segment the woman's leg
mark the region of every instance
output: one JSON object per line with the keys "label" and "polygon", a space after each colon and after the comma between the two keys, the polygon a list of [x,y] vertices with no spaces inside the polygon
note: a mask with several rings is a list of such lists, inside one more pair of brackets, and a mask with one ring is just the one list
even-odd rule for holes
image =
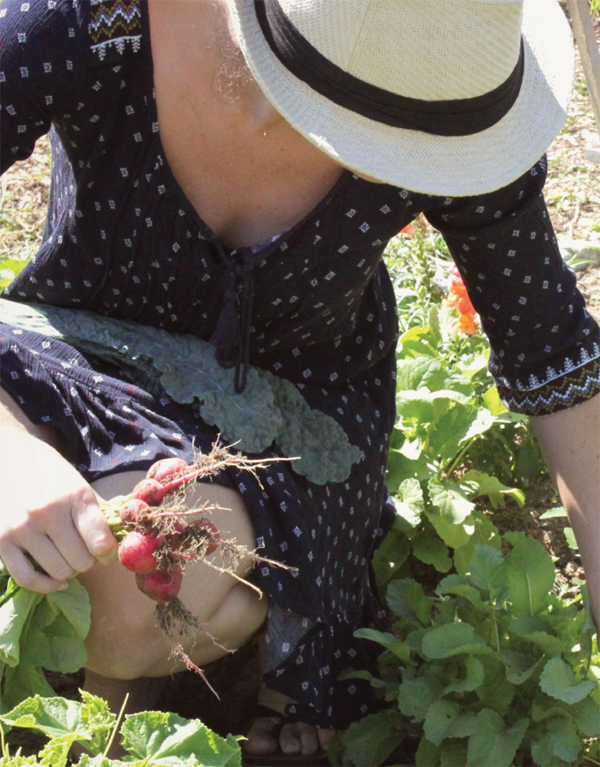
{"label": "woman's leg", "polygon": [[[97,565],[79,577],[91,595],[93,624],[88,639],[89,660],[87,665],[85,689],[106,699],[113,711],[119,711],[125,696],[129,694],[127,712],[152,708],[160,688],[160,678],[181,669],[181,665],[170,658],[170,644],[157,628],[154,619],[154,603],[137,589],[134,575],[116,563],[109,566]],[[228,575],[222,575],[200,563],[187,569],[181,593],[182,602],[205,624],[194,645],[185,648],[193,661],[201,666],[242,645],[254,635],[265,619],[268,603],[266,597],[261,600],[255,592]],[[257,718],[250,731],[245,746],[248,753],[265,754],[281,749],[288,753],[310,753],[317,749],[316,741],[326,748],[333,731],[316,730],[303,723],[284,726],[278,742],[272,735],[274,724]],[[232,511],[215,511],[211,516],[224,538],[233,537],[251,550],[255,544],[254,534],[240,496],[234,492],[216,485],[197,485],[198,494]],[[61,452],[60,437],[52,428],[32,423],[13,399],[0,388],[0,425],[11,426],[49,444]],[[105,498],[128,493],[143,474],[129,472],[104,478],[93,484],[96,492]],[[282,712],[289,700],[263,687],[260,694],[260,702]],[[251,561],[241,562],[236,574],[242,576],[251,571]],[[216,564],[219,560],[217,552],[213,557]]]}

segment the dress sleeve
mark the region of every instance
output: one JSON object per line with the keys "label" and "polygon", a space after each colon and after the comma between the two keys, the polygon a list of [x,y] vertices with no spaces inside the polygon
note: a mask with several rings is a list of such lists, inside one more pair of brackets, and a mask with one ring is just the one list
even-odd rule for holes
{"label": "dress sleeve", "polygon": [[87,66],[81,57],[89,54],[89,45],[84,44],[88,34],[85,16],[87,3],[78,3],[65,0],[3,0],[0,9],[0,174],[17,161],[26,159],[31,155],[37,139],[48,131],[52,123],[67,120],[77,107],[80,76]]}
{"label": "dress sleeve", "polygon": [[444,199],[431,197],[424,210],[426,217],[442,234],[458,267],[491,346],[489,367],[505,405],[511,410],[532,415],[544,415],[578,404],[600,392],[600,338],[598,325],[586,310],[584,299],[576,286],[576,275],[562,260],[542,193],[546,175],[546,161],[543,157],[529,172],[501,190],[477,197]]}

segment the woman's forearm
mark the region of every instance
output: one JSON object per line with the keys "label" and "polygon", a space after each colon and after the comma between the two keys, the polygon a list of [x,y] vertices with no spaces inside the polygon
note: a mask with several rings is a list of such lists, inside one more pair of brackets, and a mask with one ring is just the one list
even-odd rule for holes
{"label": "woman's forearm", "polygon": [[567,512],[577,540],[585,572],[596,623],[600,625],[600,394],[580,405],[548,416],[531,418],[532,425]]}

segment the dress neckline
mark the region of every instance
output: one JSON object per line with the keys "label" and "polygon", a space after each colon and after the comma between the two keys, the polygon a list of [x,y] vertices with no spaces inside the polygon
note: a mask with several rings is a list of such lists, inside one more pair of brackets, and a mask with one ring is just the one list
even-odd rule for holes
{"label": "dress neckline", "polygon": [[348,169],[343,169],[339,177],[329,190],[305,216],[283,232],[264,239],[251,245],[232,248],[225,245],[198,212],[184,191],[176,177],[167,158],[161,135],[156,100],[156,90],[154,78],[154,62],[152,51],[149,2],[140,2],[142,30],[142,55],[146,57],[152,91],[154,97],[150,105],[150,121],[157,126],[152,133],[163,173],[167,176],[168,183],[177,193],[181,207],[195,222],[206,240],[214,242],[219,250],[231,254],[235,254],[245,261],[256,263],[277,246],[321,212],[355,174]]}

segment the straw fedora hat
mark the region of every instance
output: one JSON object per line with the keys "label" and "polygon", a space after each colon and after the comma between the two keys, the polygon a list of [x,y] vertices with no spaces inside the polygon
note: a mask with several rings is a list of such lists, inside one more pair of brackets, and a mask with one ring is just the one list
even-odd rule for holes
{"label": "straw fedora hat", "polygon": [[537,161],[564,124],[572,86],[574,61],[571,31],[557,0],[227,0],[237,40],[255,79],[281,115],[305,137],[337,161],[359,173],[409,190],[442,195],[462,196],[490,192],[516,179]]}

